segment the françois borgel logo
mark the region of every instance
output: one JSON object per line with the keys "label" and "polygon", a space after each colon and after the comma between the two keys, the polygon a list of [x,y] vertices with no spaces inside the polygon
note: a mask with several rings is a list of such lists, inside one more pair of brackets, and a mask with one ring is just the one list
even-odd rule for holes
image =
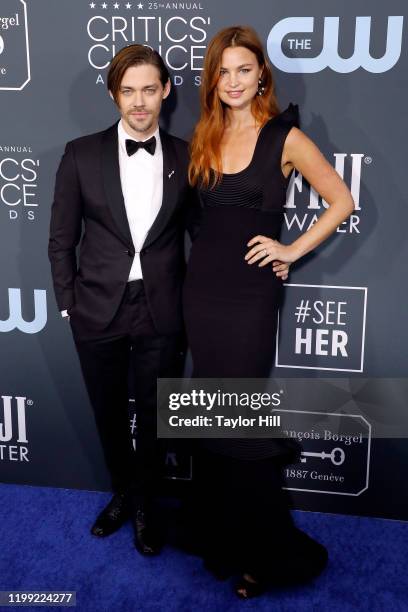
{"label": "fran\u00e7ois borgel logo", "polygon": [[[47,320],[47,309],[46,290],[34,289],[34,314],[28,322],[23,316],[23,308],[28,313],[32,313],[32,304],[22,303],[21,289],[17,288],[10,288],[8,291],[9,313],[8,318],[4,319],[0,318],[0,332],[9,332],[16,329],[24,333],[33,334],[40,332],[45,327]],[[4,306],[1,299],[0,307]],[[5,308],[1,308],[2,313]]]}
{"label": "fran\u00e7ois borgel logo", "polygon": [[[340,495],[360,496],[369,487],[369,472],[371,453],[371,425],[362,415],[356,414],[319,412],[298,410],[283,410],[277,409],[276,413],[280,412],[287,428],[282,432],[289,438],[296,439],[303,445],[300,460],[297,464],[289,466],[285,469],[287,488],[291,490]],[[325,392],[329,387],[325,386]]]}
{"label": "fran\u00e7ois borgel logo", "polygon": [[29,45],[27,21],[27,9],[25,0],[1,0],[0,9],[0,90],[14,90],[21,91],[31,79],[30,70]]}
{"label": "fran\u00e7ois borgel logo", "polygon": [[28,451],[28,443],[26,423],[26,407],[33,404],[32,400],[29,400],[25,397],[4,395],[0,397],[0,461],[29,462]]}
{"label": "fran\u00e7ois borgel logo", "polygon": [[366,287],[354,287],[296,284],[287,283],[285,300],[279,315],[277,348],[275,365],[279,367],[356,372],[363,372],[367,291]]}
{"label": "fran\u00e7ois borgel logo", "polygon": [[[269,34],[267,41],[267,50],[272,63],[280,70],[290,73],[316,73],[328,68],[339,73],[349,73],[361,68],[372,73],[383,73],[394,67],[401,55],[403,24],[403,16],[388,16],[388,22],[384,55],[374,58],[369,51],[374,48],[384,49],[383,34],[377,41],[377,30],[372,27],[371,16],[361,16],[355,17],[354,53],[349,57],[342,57],[339,52],[340,17],[324,17],[323,33],[318,35],[319,41],[315,33],[315,17],[290,17],[283,19],[274,25]],[[318,54],[314,53],[315,49],[321,50]],[[312,37],[305,35],[311,33]]]}

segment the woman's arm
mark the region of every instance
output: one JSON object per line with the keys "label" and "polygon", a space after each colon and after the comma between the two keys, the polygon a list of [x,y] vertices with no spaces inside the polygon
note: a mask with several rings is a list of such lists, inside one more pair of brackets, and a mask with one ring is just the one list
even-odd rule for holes
{"label": "woman's arm", "polygon": [[251,265],[262,258],[261,267],[276,259],[282,262],[292,263],[315,248],[331,235],[336,229],[354,211],[354,202],[351,194],[347,186],[311,139],[298,128],[292,127],[286,139],[282,155],[282,164],[295,167],[317,192],[321,196],[325,199],[329,206],[310,229],[303,233],[290,245],[283,245],[277,241],[263,236],[255,236],[248,244],[251,248],[245,258]]}

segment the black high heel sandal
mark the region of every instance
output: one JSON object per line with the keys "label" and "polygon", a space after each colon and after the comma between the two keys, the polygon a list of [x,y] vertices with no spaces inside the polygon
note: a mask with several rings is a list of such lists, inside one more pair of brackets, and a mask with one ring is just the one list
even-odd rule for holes
{"label": "black high heel sandal", "polygon": [[265,582],[261,580],[253,582],[246,579],[245,576],[241,576],[241,577],[235,587],[235,592],[238,597],[242,599],[247,599],[259,596],[266,592],[268,586]]}

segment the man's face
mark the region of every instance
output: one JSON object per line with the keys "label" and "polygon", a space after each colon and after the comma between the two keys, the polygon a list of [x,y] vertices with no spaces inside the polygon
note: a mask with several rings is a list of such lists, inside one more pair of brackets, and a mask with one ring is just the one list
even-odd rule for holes
{"label": "man's face", "polygon": [[119,90],[117,98],[117,103],[126,131],[132,136],[137,139],[144,139],[149,137],[157,128],[162,102],[169,94],[170,90],[170,80],[163,88],[158,70],[155,66],[148,64],[140,64],[140,65],[129,67],[124,74]]}

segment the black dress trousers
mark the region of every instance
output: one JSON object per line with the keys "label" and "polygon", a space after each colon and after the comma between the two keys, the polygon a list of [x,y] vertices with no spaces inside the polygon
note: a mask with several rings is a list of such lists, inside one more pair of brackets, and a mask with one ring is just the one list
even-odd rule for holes
{"label": "black dress trousers", "polygon": [[[155,495],[160,469],[161,445],[156,436],[156,417],[157,377],[181,377],[184,352],[184,340],[180,334],[161,335],[156,332],[150,313],[142,280],[128,282],[119,308],[111,324],[101,333],[84,338],[80,331],[83,327],[83,321],[76,320],[75,309],[71,316],[71,325],[84,379],[93,409],[108,468],[111,476],[113,491],[130,489],[135,496],[145,500]],[[129,377],[133,377],[134,395],[137,419],[136,453],[133,449],[129,418]]]}

